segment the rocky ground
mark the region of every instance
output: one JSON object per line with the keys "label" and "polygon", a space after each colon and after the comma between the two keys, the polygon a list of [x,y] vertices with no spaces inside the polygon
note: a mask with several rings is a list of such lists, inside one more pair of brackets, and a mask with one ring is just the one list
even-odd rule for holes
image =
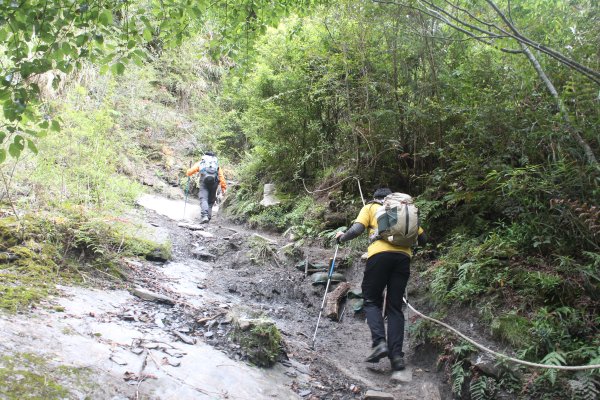
{"label": "rocky ground", "polygon": [[[407,333],[407,370],[393,378],[387,359],[375,365],[362,362],[371,349],[368,329],[362,313],[356,313],[347,304],[339,321],[321,318],[313,349],[312,341],[325,289],[296,265],[300,259],[312,265],[327,264],[335,251],[316,244],[295,246],[283,236],[253,231],[230,222],[218,215],[207,225],[196,225],[198,209],[194,202],[188,202],[184,221],[182,201],[146,196],[131,217],[143,222],[154,238],[172,242],[173,258],[170,262],[125,259],[129,280],[125,286],[108,281],[89,288],[61,287],[62,294],[26,315],[0,316],[1,350],[19,360],[12,368],[26,365],[36,373],[27,380],[46,375],[57,382],[57,387],[48,387],[45,398],[146,399],[364,399],[368,398],[421,399],[451,399],[442,371],[437,371],[437,352]],[[260,368],[249,363],[251,357],[233,336],[240,328],[257,320],[273,322],[281,334],[282,344],[273,367]],[[348,249],[340,248],[338,255],[339,269],[352,288],[359,289],[364,260],[348,258]]]}

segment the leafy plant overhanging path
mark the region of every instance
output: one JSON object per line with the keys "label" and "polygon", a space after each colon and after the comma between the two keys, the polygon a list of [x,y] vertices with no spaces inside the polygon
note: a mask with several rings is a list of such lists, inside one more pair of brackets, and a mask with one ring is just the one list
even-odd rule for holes
{"label": "leafy plant overhanging path", "polygon": [[423,318],[444,327],[470,343],[481,350],[493,355],[497,358],[532,367],[549,369],[575,371],[582,370],[600,369],[600,364],[594,364],[575,366],[570,366],[560,365],[561,362],[565,362],[564,358],[555,352],[549,354],[541,361],[548,361],[548,364],[534,363],[504,355],[488,348],[480,344],[449,325],[443,322],[428,316],[418,311],[403,297],[404,301],[409,308],[418,315]]}
{"label": "leafy plant overhanging path", "polygon": [[[141,66],[166,49],[180,45],[185,38],[204,30],[209,25],[217,25],[209,34],[213,40],[209,50],[216,56],[223,54],[233,55],[249,48],[256,38],[291,12],[301,13],[323,2],[319,0],[281,1],[258,0],[184,1],[172,0],[155,2],[111,0],[101,2],[65,0],[24,0],[20,1],[0,1],[0,49],[8,56],[0,59],[0,104],[3,108],[4,121],[0,121],[0,145],[8,146],[8,154],[17,159],[26,147],[37,154],[36,138],[47,135],[49,131],[60,131],[60,122],[42,101],[41,96],[44,89],[61,87],[68,76],[82,71],[88,62],[99,68],[101,73],[111,72],[118,75],[123,74],[127,64],[132,63]],[[0,148],[0,164],[7,158],[6,148]]]}

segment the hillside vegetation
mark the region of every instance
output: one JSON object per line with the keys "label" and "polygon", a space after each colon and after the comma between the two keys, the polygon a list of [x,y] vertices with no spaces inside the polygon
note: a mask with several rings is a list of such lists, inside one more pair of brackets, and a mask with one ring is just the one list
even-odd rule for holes
{"label": "hillside vegetation", "polygon": [[[184,169],[208,148],[217,151],[232,186],[225,205],[228,217],[259,227],[321,240],[327,246],[335,229],[349,224],[376,187],[384,186],[416,196],[429,241],[415,272],[429,284],[426,293],[438,319],[457,309],[471,309],[486,333],[524,360],[555,365],[600,364],[600,170],[596,159],[600,145],[600,4],[589,0],[549,0],[462,2],[423,0],[406,2],[343,0],[323,2],[252,2],[200,8],[168,1],[164,8],[144,8],[146,1],[133,1],[129,15],[120,2],[69,14],[67,0],[41,15],[42,2],[28,1],[17,7],[1,2],[0,37],[4,73],[0,94],[3,110],[0,157],[3,253],[19,255],[0,260],[0,307],[15,311],[32,304],[50,291],[45,276],[83,282],[97,273],[118,278],[120,255],[156,253],[156,245],[136,238],[139,229],[125,214],[146,186],[175,197],[185,185]],[[429,324],[413,328],[439,345],[457,398],[491,399],[498,388],[525,399],[597,398],[600,388],[597,369],[571,372],[510,367],[513,373],[496,378],[471,374],[468,359],[475,350]],[[267,209],[259,205],[264,183],[275,183],[281,204]],[[44,21],[37,31],[19,31],[18,25]],[[72,18],[77,24],[62,24]]]}

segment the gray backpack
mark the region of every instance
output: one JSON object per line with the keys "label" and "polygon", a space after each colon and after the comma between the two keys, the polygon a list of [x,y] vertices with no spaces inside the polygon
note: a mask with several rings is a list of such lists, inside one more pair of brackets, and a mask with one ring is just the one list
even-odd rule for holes
{"label": "gray backpack", "polygon": [[209,175],[216,176],[218,171],[218,161],[217,157],[208,155],[204,155],[200,160],[199,169],[200,174],[205,175]]}
{"label": "gray backpack", "polygon": [[419,226],[418,208],[414,205],[412,197],[403,193],[392,193],[384,198],[382,206],[377,211],[375,215],[378,227],[371,241],[378,240],[384,240],[396,246],[410,247],[416,244],[418,236]]}

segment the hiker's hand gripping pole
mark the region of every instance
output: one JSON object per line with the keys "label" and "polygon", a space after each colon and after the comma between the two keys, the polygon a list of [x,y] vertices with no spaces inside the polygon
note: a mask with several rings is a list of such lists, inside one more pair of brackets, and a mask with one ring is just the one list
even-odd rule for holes
{"label": "hiker's hand gripping pole", "polygon": [[318,318],[313,337],[312,342],[312,346],[310,346],[314,349],[315,342],[318,328],[322,313],[325,303],[328,290],[333,272],[335,267],[335,263],[338,251],[339,245],[340,244],[337,244],[335,250],[334,256],[331,264],[328,276],[327,284],[326,285],[325,292],[321,306]]}

